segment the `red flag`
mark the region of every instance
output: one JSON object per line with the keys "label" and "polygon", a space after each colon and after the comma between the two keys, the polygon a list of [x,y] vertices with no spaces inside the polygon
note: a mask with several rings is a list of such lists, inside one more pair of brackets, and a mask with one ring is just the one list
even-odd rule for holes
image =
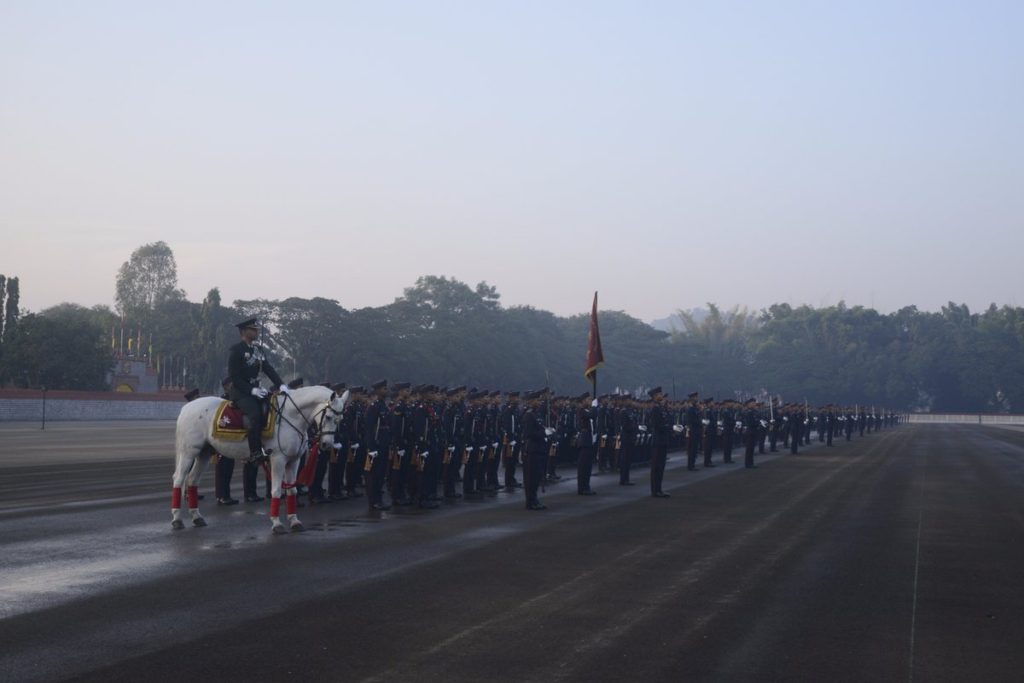
{"label": "red flag", "polygon": [[312,445],[309,452],[305,466],[298,474],[296,478],[296,483],[307,487],[311,486],[315,475],[316,467],[319,454],[319,441],[315,441]]}
{"label": "red flag", "polygon": [[591,380],[599,367],[603,364],[604,360],[602,351],[597,316],[597,292],[595,292],[591,316],[590,327],[588,337],[588,344],[586,364],[584,375],[586,379]]}

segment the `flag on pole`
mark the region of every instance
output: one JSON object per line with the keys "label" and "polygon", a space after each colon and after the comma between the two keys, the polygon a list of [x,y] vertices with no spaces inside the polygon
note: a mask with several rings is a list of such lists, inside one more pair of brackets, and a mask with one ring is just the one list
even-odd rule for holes
{"label": "flag on pole", "polygon": [[592,308],[588,341],[586,364],[584,375],[587,380],[592,380],[598,368],[603,365],[604,361],[600,338],[597,314],[597,292],[595,292]]}

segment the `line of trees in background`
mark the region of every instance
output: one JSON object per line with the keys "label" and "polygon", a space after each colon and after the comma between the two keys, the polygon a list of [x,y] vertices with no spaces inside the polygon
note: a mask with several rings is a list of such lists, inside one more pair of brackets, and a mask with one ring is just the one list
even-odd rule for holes
{"label": "line of trees in background", "polygon": [[[483,281],[474,287],[443,276],[422,276],[389,305],[349,310],[333,299],[240,300],[227,307],[214,287],[201,302],[190,302],[177,286],[176,267],[171,249],[161,242],[138,248],[117,274],[116,309],[63,304],[35,313],[18,312],[18,278],[5,279],[4,327],[0,332],[0,383],[25,387],[103,389],[111,364],[110,330],[125,320],[151,334],[161,356],[182,358],[186,385],[218,393],[229,345],[237,338],[233,322],[254,315],[269,324],[265,341],[277,369],[286,378],[303,375],[307,382],[340,381],[361,385],[383,378],[445,385],[464,384],[493,389],[523,389],[549,386],[561,393],[577,393],[590,388],[582,376],[589,315],[562,317],[528,306],[502,307],[497,289]],[[1007,412],[1024,410],[1024,308],[993,305],[979,314],[953,302],[934,313],[911,306],[890,314],[841,304],[823,308],[778,304],[757,312],[739,308],[723,311],[712,303],[703,319],[678,311],[682,326],[666,333],[620,311],[599,313],[606,364],[599,373],[600,391],[633,391],[659,384],[680,396],[694,390],[714,396],[757,395],[767,390],[789,401],[836,402],[921,411]]]}

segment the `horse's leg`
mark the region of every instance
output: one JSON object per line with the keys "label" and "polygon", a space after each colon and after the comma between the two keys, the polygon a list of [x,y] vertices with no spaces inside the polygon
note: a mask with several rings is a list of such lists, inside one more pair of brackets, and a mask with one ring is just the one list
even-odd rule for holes
{"label": "horse's leg", "polygon": [[200,449],[185,446],[178,448],[176,456],[176,468],[172,480],[172,529],[179,530],[184,528],[180,511],[182,495],[182,487],[192,468]]}
{"label": "horse's leg", "polygon": [[271,455],[270,461],[271,479],[270,504],[270,515],[272,523],[272,530],[275,534],[286,533],[286,529],[280,519],[280,508],[284,471],[284,456],[276,452]]}
{"label": "horse's leg", "polygon": [[287,483],[284,484],[287,497],[286,502],[286,511],[290,529],[296,532],[304,531],[304,527],[297,516],[297,500],[296,496],[297,492],[295,482],[298,472],[299,458],[293,458],[286,461],[284,468],[285,472],[284,477]]}
{"label": "horse's leg", "polygon": [[200,451],[195,458],[195,462],[188,475],[187,480],[187,501],[193,525],[198,527],[207,526],[206,520],[200,513],[198,509],[198,484],[202,474],[211,458],[211,453],[205,449]]}

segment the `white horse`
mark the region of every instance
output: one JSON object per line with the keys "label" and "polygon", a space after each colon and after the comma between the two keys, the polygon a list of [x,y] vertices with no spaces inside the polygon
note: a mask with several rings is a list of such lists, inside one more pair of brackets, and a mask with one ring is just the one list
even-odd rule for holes
{"label": "white horse", "polygon": [[[339,396],[329,388],[313,386],[293,390],[288,394],[277,394],[272,398],[277,404],[273,435],[263,441],[265,448],[271,450],[270,459],[271,488],[270,511],[273,533],[287,533],[279,517],[282,490],[287,494],[286,513],[291,531],[302,531],[303,527],[297,516],[295,481],[300,457],[309,446],[307,436],[310,426],[314,427],[321,447],[332,445],[340,416],[349,398],[349,391]],[[176,465],[172,486],[172,529],[184,529],[180,511],[182,487],[186,486],[188,508],[194,527],[206,526],[206,521],[198,511],[198,482],[212,455],[244,460],[250,456],[246,438],[228,440],[216,436],[215,431],[218,409],[225,400],[212,396],[197,399],[185,404],[178,417],[176,429]]]}

